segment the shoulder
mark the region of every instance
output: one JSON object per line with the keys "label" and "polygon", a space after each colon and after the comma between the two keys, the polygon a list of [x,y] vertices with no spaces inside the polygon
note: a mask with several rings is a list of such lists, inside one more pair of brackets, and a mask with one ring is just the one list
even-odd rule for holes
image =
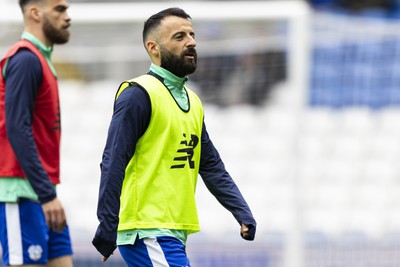
{"label": "shoulder", "polygon": [[139,85],[137,84],[131,84],[124,89],[118,97],[116,101],[116,102],[121,101],[131,100],[142,99],[149,99],[149,97],[147,91]]}
{"label": "shoulder", "polygon": [[40,64],[40,61],[38,57],[30,50],[26,48],[20,48],[15,54],[15,55],[10,58],[10,62],[13,61],[17,61],[20,63]]}
{"label": "shoulder", "polygon": [[17,51],[17,53],[12,56],[9,60],[7,66],[6,73],[13,70],[19,70],[25,73],[28,71],[32,71],[39,72],[41,71],[41,66],[39,58],[31,51],[26,48],[22,48]]}
{"label": "shoulder", "polygon": [[142,110],[149,110],[151,109],[151,105],[150,98],[146,90],[141,87],[141,86],[134,84],[132,84],[125,88],[119,95],[115,102],[115,106],[116,110],[137,110],[138,108]]}
{"label": "shoulder", "polygon": [[8,81],[13,82],[17,82],[22,79],[27,79],[31,81],[37,80],[40,85],[42,74],[42,67],[39,59],[33,52],[26,48],[21,48],[11,57],[10,57],[3,70],[4,78]]}

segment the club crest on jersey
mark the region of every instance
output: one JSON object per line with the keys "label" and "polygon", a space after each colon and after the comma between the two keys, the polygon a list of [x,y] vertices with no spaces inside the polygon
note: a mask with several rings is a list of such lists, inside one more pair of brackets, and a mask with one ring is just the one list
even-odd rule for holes
{"label": "club crest on jersey", "polygon": [[28,249],[29,258],[34,261],[39,261],[37,260],[41,259],[43,251],[42,247],[39,245],[31,245]]}
{"label": "club crest on jersey", "polygon": [[171,169],[184,168],[186,164],[187,162],[189,166],[189,168],[194,169],[195,167],[195,162],[193,161],[194,151],[194,150],[198,144],[199,140],[199,137],[193,134],[190,135],[189,139],[186,134],[182,134],[184,139],[180,142],[180,146],[182,146],[176,152],[180,155],[176,157],[175,156],[174,160],[177,164],[171,166]]}

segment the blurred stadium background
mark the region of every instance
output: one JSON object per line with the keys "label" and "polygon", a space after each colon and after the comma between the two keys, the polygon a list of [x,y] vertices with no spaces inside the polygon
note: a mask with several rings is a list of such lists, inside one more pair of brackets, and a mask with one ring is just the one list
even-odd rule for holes
{"label": "blurred stadium background", "polygon": [[[197,194],[202,231],[188,238],[188,251],[193,266],[210,267],[396,267],[400,266],[400,107],[400,1],[392,0],[233,1],[159,2],[80,0],[70,0],[72,21],[71,40],[67,45],[55,47],[53,59],[59,72],[63,130],[62,163],[62,184],[57,190],[67,210],[75,251],[75,266],[125,266],[116,254],[108,263],[101,264],[99,256],[90,243],[97,225],[96,206],[100,172],[99,165],[112,112],[113,97],[120,82],[145,72],[150,64],[141,42],[142,23],[147,17],[165,7],[180,6],[192,16],[196,34],[199,56],[198,69],[188,83],[203,99],[208,130],[226,165],[251,207],[258,222],[258,230],[255,242],[244,242],[239,236],[239,227],[231,215],[218,204],[199,179]],[[14,0],[0,0],[0,55],[19,38],[22,30],[21,16]]]}

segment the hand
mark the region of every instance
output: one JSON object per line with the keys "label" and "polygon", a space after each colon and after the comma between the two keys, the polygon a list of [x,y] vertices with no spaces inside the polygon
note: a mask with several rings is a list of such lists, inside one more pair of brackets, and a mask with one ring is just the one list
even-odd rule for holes
{"label": "hand", "polygon": [[57,198],[56,198],[46,203],[42,204],[42,208],[45,216],[46,222],[49,228],[54,231],[61,232],[64,228],[66,225],[66,217],[64,209],[59,199]]}
{"label": "hand", "polygon": [[[102,258],[102,262],[106,262],[107,261],[109,257],[107,257],[103,256]],[[113,252],[110,256],[114,254]]]}
{"label": "hand", "polygon": [[254,240],[255,231],[255,227],[252,225],[247,226],[246,224],[242,223],[241,226],[241,235],[243,239],[248,240]]}
{"label": "hand", "polygon": [[249,235],[248,232],[249,230],[247,226],[243,223],[242,222],[241,229],[241,235],[243,239],[248,239]]}
{"label": "hand", "polygon": [[115,242],[107,241],[99,237],[95,236],[95,237],[92,241],[92,243],[95,247],[102,255],[102,262],[106,262],[111,255],[113,255],[113,253],[117,246],[116,246]]}

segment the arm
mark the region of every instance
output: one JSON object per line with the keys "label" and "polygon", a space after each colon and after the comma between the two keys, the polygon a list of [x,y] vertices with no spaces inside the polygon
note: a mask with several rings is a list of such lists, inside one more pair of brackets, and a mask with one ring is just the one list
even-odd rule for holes
{"label": "arm", "polygon": [[115,102],[113,116],[109,127],[107,140],[103,155],[101,166],[101,177],[97,213],[99,225],[92,243],[103,256],[103,262],[112,254],[116,247],[117,230],[119,221],[120,195],[125,173],[125,169],[130,160],[133,156],[136,148],[136,144],[147,128],[150,120],[151,110],[150,99],[146,92],[138,86],[126,88]]}
{"label": "arm", "polygon": [[249,240],[253,240],[255,235],[256,227],[256,222],[251,212],[249,207],[231,176],[226,170],[218,152],[214,146],[208,134],[204,123],[203,122],[202,139],[201,160],[199,172],[207,188],[226,209],[230,211],[241,226],[241,234],[244,239]]}
{"label": "arm", "polygon": [[56,198],[56,192],[40,160],[39,156],[33,135],[32,127],[35,98],[42,82],[42,71],[39,59],[29,50],[21,49],[16,55],[9,60],[6,71],[5,113],[6,117],[6,128],[8,138],[18,161],[39,199],[42,204],[50,201]]}
{"label": "arm", "polygon": [[5,113],[6,117],[6,129],[8,138],[18,161],[32,187],[37,195],[42,207],[48,226],[55,231],[60,231],[66,226],[66,218],[64,209],[61,203],[57,198],[56,192],[40,160],[33,134],[32,126],[35,101],[42,79],[42,68],[39,60],[31,51],[22,48],[16,55],[9,60],[6,71]]}

